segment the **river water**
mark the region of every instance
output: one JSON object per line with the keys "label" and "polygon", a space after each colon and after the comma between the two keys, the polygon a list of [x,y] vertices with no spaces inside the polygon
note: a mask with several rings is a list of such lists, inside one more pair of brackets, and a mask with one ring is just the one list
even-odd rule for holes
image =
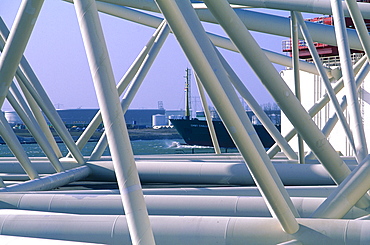
{"label": "river water", "polygon": [[[213,147],[193,146],[185,145],[183,140],[160,139],[162,140],[139,140],[131,141],[132,148],[135,155],[141,155],[164,154],[183,154],[206,153],[213,153],[214,151]],[[45,156],[40,148],[37,144],[24,144],[22,145],[29,157],[36,157]],[[87,156],[91,154],[97,142],[89,142],[86,146],[82,151],[83,155]],[[7,146],[2,144],[0,147],[0,157],[13,156],[12,152],[11,152]],[[61,150],[63,155],[67,155],[68,151],[64,144],[58,144]],[[227,148],[227,152],[236,152],[236,149],[228,149]],[[104,153],[104,155],[110,155],[108,148]],[[224,153],[226,150],[222,149]]]}

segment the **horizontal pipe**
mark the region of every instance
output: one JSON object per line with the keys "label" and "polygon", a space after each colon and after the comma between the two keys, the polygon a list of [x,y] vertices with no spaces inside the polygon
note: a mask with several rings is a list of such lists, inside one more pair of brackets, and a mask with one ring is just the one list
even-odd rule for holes
{"label": "horizontal pipe", "polygon": [[30,237],[10,236],[4,235],[0,235],[0,239],[3,245],[4,244],[11,245],[24,244],[28,244],[47,245],[51,245],[49,244],[58,245],[89,245],[87,244],[96,245],[100,245],[96,243],[84,243],[86,242],[80,243],[82,242],[67,241],[51,239],[34,238]]}
{"label": "horizontal pipe", "polygon": [[46,176],[38,179],[32,180],[27,181],[22,183],[9,186],[4,188],[0,188],[0,192],[10,192],[23,191],[34,190],[32,191],[39,190],[48,190],[63,186],[72,182],[80,180],[86,178],[91,172],[90,168],[85,165],[83,166],[72,169],[66,170],[67,171]]}
{"label": "horizontal pipe", "polygon": [[[98,10],[102,12],[137,23],[147,26],[157,28],[163,19],[157,16],[152,15],[128,8],[107,3],[97,1]],[[282,54],[268,50],[264,50],[265,54],[269,58],[271,62],[285,66],[292,67],[292,58]],[[227,38],[211,33],[207,33],[210,39],[216,46],[229,50],[233,51],[238,52],[238,51],[232,42]],[[300,61],[300,69],[314,74],[318,74],[317,70],[314,64],[301,60]],[[335,74],[332,74],[332,69],[325,67],[327,74],[330,78],[334,76],[337,80],[340,76],[340,73],[338,69],[335,69]]]}
{"label": "horizontal pipe", "polygon": [[[249,186],[251,187],[222,187],[188,188],[151,188],[143,189],[144,195],[183,195],[222,196],[261,196],[261,195],[257,187]],[[285,187],[290,197],[326,197],[335,190],[336,186],[287,186]]]}
{"label": "horizontal pipe", "polygon": [[[239,196],[209,196],[169,195],[146,195],[145,200],[149,215],[165,215],[188,216],[222,216],[245,217],[272,217],[263,198],[261,197]],[[119,195],[64,194],[5,194],[0,197],[0,209],[15,209],[41,211],[63,213],[101,215],[123,215],[124,213],[122,202]],[[293,197],[292,201],[300,216],[307,218],[324,202],[325,198],[309,198]],[[343,217],[347,219],[355,219],[369,214],[368,210],[364,210],[354,207]]]}
{"label": "horizontal pipe", "polygon": [[[261,196],[258,188],[253,186],[245,187],[240,186],[236,187],[167,187],[169,188],[161,187],[152,188],[154,186],[143,186],[143,191],[144,195],[190,195],[213,196]],[[335,190],[337,186],[334,185],[330,186],[287,186],[285,187],[290,197],[326,197]],[[73,194],[106,195],[120,194],[118,189],[110,189],[106,188],[97,190],[89,189],[80,190],[72,189],[44,191],[12,192],[14,193],[8,192],[8,194],[42,194],[46,195],[61,194]],[[87,186],[90,183],[95,186],[98,184],[102,186],[111,184],[115,185],[117,183],[107,182],[85,182],[79,184]]]}
{"label": "horizontal pipe", "polygon": [[[330,0],[322,0],[318,1],[314,0],[268,0],[270,1],[262,0],[229,0],[230,3],[235,4],[244,4],[251,7],[277,9],[282,10],[303,12],[310,13],[314,13],[328,15],[333,15],[331,7]],[[367,3],[357,2],[358,5],[361,10],[363,17],[366,19],[370,18],[370,7]],[[346,3],[342,2],[344,13],[345,16],[349,17],[350,16]]]}
{"label": "horizontal pipe", "polygon": [[[183,216],[150,216],[156,243],[163,245],[201,244],[205,245],[212,244],[226,244],[230,245],[249,244],[277,244],[296,239],[305,245],[332,244],[370,244],[370,221],[366,220],[322,219],[315,219],[297,218],[300,225],[300,231],[292,236],[282,230],[276,218],[218,217],[207,217],[197,216],[193,217]],[[110,244],[131,244],[128,232],[125,216],[109,215],[78,215],[40,212],[0,210],[0,221],[2,225],[1,234],[73,241]]]}
{"label": "horizontal pipe", "polygon": [[[244,23],[248,30],[290,38],[290,18],[255,11],[251,11],[243,9],[235,9],[235,11]],[[315,42],[323,43],[336,46],[336,40],[333,26],[320,24],[311,22],[307,22],[307,25]],[[105,2],[138,9],[156,12],[159,12],[154,0],[102,0]],[[362,50],[362,46],[355,30],[347,28],[347,32],[350,40],[351,49]],[[217,24],[219,23],[210,12],[208,9],[198,9],[196,11],[201,21]],[[299,32],[299,38],[303,39],[302,35]],[[362,4],[367,6],[367,3]],[[141,20],[137,20],[138,23]],[[117,6],[118,9],[121,9]]]}
{"label": "horizontal pipe", "polygon": [[[243,161],[234,161],[227,163],[212,161],[203,162],[199,161],[136,161],[140,177],[141,183],[166,183],[189,184],[211,184],[234,185],[255,185],[253,179]],[[333,185],[334,183],[324,167],[320,164],[302,164],[280,163],[277,161],[273,164],[285,186],[286,185]],[[92,170],[87,180],[104,181],[116,181],[113,165],[110,160],[104,160],[100,161],[88,161],[87,165]],[[6,163],[0,162],[0,168],[4,172],[9,174],[13,173],[24,173],[23,169],[15,162]],[[34,162],[33,165],[38,172],[44,174],[53,173],[54,169],[46,162]],[[69,169],[77,166],[71,162],[63,163],[62,164],[65,169]],[[354,169],[355,165],[348,165],[350,169]],[[6,181],[6,176],[2,176]]]}

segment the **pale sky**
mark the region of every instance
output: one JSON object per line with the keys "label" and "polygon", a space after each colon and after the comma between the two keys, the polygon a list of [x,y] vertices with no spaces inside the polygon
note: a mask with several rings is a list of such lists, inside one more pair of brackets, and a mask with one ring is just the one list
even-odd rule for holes
{"label": "pale sky", "polygon": [[[45,0],[44,4],[25,52],[25,55],[48,94],[56,108],[64,109],[83,108],[97,108],[98,106],[77,20],[73,5],[60,0]],[[185,69],[190,66],[187,60],[173,35],[170,34],[141,87],[130,108],[145,108],[149,109],[158,108],[158,101],[162,101],[165,109],[184,109],[184,97]],[[118,82],[154,32],[154,29],[104,14],[100,14],[102,24],[116,81]],[[240,55],[233,52],[220,50],[260,104],[272,102],[274,101]],[[10,29],[22,0],[0,0],[0,15]],[[281,42],[284,38],[264,34],[252,33],[263,48],[281,53]],[[205,27],[207,31],[216,33],[225,36],[220,28],[208,23]],[[202,109],[198,98],[193,98],[193,111]],[[195,84],[192,83],[192,96],[199,98]],[[4,105],[3,111],[12,110],[9,105]],[[195,104],[195,100],[199,102]]]}

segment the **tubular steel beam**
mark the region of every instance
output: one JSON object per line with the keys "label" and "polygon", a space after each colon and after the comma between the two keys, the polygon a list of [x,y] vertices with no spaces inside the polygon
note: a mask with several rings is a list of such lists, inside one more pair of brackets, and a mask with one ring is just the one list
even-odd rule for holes
{"label": "tubular steel beam", "polygon": [[[236,9],[234,10],[248,29],[254,31],[290,38],[290,18],[255,11],[251,11],[243,9]],[[315,42],[323,43],[336,46],[335,34],[333,26],[320,24],[311,22],[307,22],[307,25]],[[104,0],[104,1],[144,10],[153,11],[158,11],[153,0],[143,0],[139,1],[127,0]],[[362,50],[362,46],[355,30],[351,29],[347,29],[350,41],[351,49]],[[200,20],[208,23],[218,24],[218,22],[207,9],[196,10]],[[307,2],[303,0],[304,7],[307,7]],[[367,3],[363,3],[363,6],[370,8]],[[298,38],[303,39],[301,35]],[[294,7],[294,3],[290,4]],[[295,2],[295,0],[289,0],[291,1]]]}
{"label": "tubular steel beam", "polygon": [[[291,11],[291,34],[292,52],[293,68],[294,76],[295,94],[298,100],[301,101],[301,90],[300,79],[299,58],[299,51],[298,30],[298,25],[296,17],[294,11]],[[299,163],[304,164],[305,161],[304,156],[305,156],[304,149],[304,143],[302,138],[300,134],[298,134],[298,149]]]}
{"label": "tubular steel beam", "polygon": [[[148,53],[152,47],[157,36],[159,32],[159,28],[151,37],[147,44],[143,48],[139,54],[120,81],[117,86],[118,93],[121,95],[135,76],[142,64]],[[101,111],[99,110],[82,134],[76,143],[80,150],[85,146],[89,139],[93,134],[94,132],[102,122]],[[70,152],[69,154],[66,156],[70,156]],[[99,4],[99,2],[96,3]]]}
{"label": "tubular steel beam", "polygon": [[[359,89],[364,80],[370,71],[370,64],[367,62],[366,62],[361,69],[357,75],[355,79],[356,81],[356,85],[357,89]],[[324,134],[328,137],[329,136],[331,131],[334,127],[338,120],[337,114],[335,113],[331,116],[330,116],[328,120],[324,126],[322,130]],[[347,107],[347,101],[345,96],[343,96],[342,101],[340,104],[342,111],[346,111],[345,110]],[[310,157],[314,154],[311,152],[309,152],[306,157]]]}
{"label": "tubular steel beam", "polygon": [[[363,4],[358,2],[355,0],[345,0],[347,6],[356,30],[358,34],[359,38],[364,50],[366,55],[369,61],[370,59],[370,39],[366,25],[364,22],[364,19],[361,13],[361,11],[359,7],[363,8],[364,6]],[[358,5],[361,4],[360,6]]]}
{"label": "tubular steel beam", "polygon": [[[259,46],[236,14],[226,1],[219,2],[205,1],[207,5],[220,22],[224,29],[252,68],[278,104],[282,110],[303,138],[307,144],[313,151],[321,162],[332,176],[335,181],[339,183],[345,179],[350,173],[349,169],[340,158],[338,154],[328,141],[325,136],[318,128],[309,115],[295,96],[263,53]],[[233,19],[233,22],[226,20],[226,16]]]}
{"label": "tubular steel beam", "polygon": [[[162,18],[132,9],[124,7],[98,1],[97,4],[98,10],[101,12],[137,23],[151,27],[157,28],[161,22]],[[275,52],[263,49],[266,55],[271,61],[271,62],[289,67],[292,67],[292,58],[282,54]],[[217,35],[210,33],[206,33],[209,37],[216,46],[232,51],[238,52],[232,42],[227,38]],[[300,60],[300,69],[314,74],[318,74],[316,67],[311,63]],[[331,78],[333,77],[332,70],[328,68],[326,68],[327,75]],[[251,19],[248,23],[254,19],[252,17]],[[199,17],[202,17],[201,12]],[[254,14],[253,12],[250,14]],[[274,21],[271,22],[274,23]]]}
{"label": "tubular steel beam", "polygon": [[216,50],[219,58],[228,74],[233,85],[238,92],[243,98],[255,114],[267,131],[275,141],[276,143],[289,159],[293,160],[297,160],[297,154],[293,150],[285,139],[263,110],[259,104],[243,83],[224,58],[218,50]]}
{"label": "tubular steel beam", "polygon": [[7,96],[9,102],[15,110],[21,119],[46,155],[57,172],[65,171],[64,170],[60,163],[58,158],[47,140],[41,129],[38,125],[31,112],[22,97],[14,83],[12,83],[11,88]]}
{"label": "tubular steel beam", "polygon": [[[262,0],[230,0],[227,2],[234,4],[242,4],[253,7],[262,8],[278,9],[283,10],[313,13],[331,15],[332,11],[331,7],[330,0],[322,0],[318,1],[312,0],[268,0],[270,1]],[[362,12],[366,18],[370,18],[370,6],[365,2],[359,2],[357,3],[361,8]],[[345,12],[345,16],[349,16],[350,9],[343,2],[343,8]]]}
{"label": "tubular steel beam", "polygon": [[[150,215],[204,216],[248,217],[272,217],[262,196],[233,196],[171,195],[145,195],[145,201]],[[69,194],[43,194],[39,192],[30,194],[6,193],[0,194],[0,209],[12,209],[42,211],[57,213],[68,213],[84,215],[123,215],[124,211],[122,205],[119,194],[101,194],[95,195],[71,193]],[[297,197],[291,199],[301,217],[308,218],[325,200],[325,198]],[[364,210],[357,208],[352,208],[344,218],[347,219],[355,219],[369,214],[368,210]]]}
{"label": "tubular steel beam", "polygon": [[[155,38],[153,45],[149,51],[141,66],[127,90],[126,94],[122,97],[121,105],[124,115],[128,109],[128,108],[138,91],[147,74],[165,41],[167,38],[170,30],[168,26],[164,20],[158,29],[154,34]],[[90,160],[99,160],[104,152],[108,145],[105,132],[104,132],[99,141],[93,151],[91,155]]]}
{"label": "tubular steel beam", "polygon": [[23,0],[18,12],[11,31],[0,57],[0,75],[1,79],[0,84],[0,106],[2,106],[4,102],[10,86],[27,44],[30,37],[43,3],[43,0]]}
{"label": "tubular steel beam", "polygon": [[294,233],[300,228],[295,218],[298,215],[288,196],[260,141],[235,92],[220,61],[201,24],[194,10],[189,2],[183,1],[157,0],[157,3],[195,71],[216,108],[224,124],[250,169],[256,182],[267,201],[273,215],[278,218],[284,230],[289,233]]}
{"label": "tubular steel beam", "polygon": [[[246,240],[249,244],[278,244],[296,239],[305,245],[326,244],[368,244],[370,240],[370,221],[366,220],[315,219],[298,218],[302,231],[292,235],[283,232],[278,221],[272,218],[218,217],[206,217],[200,216],[196,217],[178,216],[151,216],[151,220],[156,231],[156,239],[159,244],[170,245],[174,244],[179,245],[197,244],[208,245],[221,244],[236,245],[245,244]],[[127,227],[127,217],[120,215],[87,215],[55,214],[47,212],[43,212],[12,210],[5,210],[0,216],[2,227],[2,234],[22,236],[28,236],[52,239],[109,244],[131,244],[130,238]]]}
{"label": "tubular steel beam", "polygon": [[[327,103],[329,103],[330,99],[327,93],[326,93],[307,111],[311,118],[315,116]],[[363,57],[354,65],[354,69],[355,73],[358,73],[361,68],[366,60],[368,58],[364,57]],[[268,151],[268,155],[272,158],[274,156],[280,151],[279,147],[275,144],[275,145],[271,147]],[[334,85],[333,89],[336,94],[344,87],[343,79],[342,78]],[[296,129],[294,127],[285,137],[286,140],[289,141],[293,138],[296,133]],[[362,76],[366,74],[367,73],[363,73]],[[363,81],[363,78],[359,80]]]}
{"label": "tubular steel beam", "polygon": [[3,139],[7,145],[19,162],[19,163],[22,167],[29,177],[31,179],[35,179],[39,177],[37,172],[32,165],[30,160],[27,155],[19,141],[14,132],[7,121],[3,113],[1,111],[0,113],[0,134]]}
{"label": "tubular steel beam", "polygon": [[119,96],[117,91],[106,45],[95,2],[95,0],[75,0],[74,3],[77,16],[94,84],[97,97],[101,110],[111,154],[121,195],[123,206],[127,214],[127,221],[133,245],[134,244],[155,244],[154,238],[149,219],[134,158],[126,125],[122,109],[120,105]]}
{"label": "tubular steel beam", "polygon": [[45,118],[40,109],[40,108],[35,100],[22,81],[26,81],[27,79],[22,72],[18,69],[16,77],[18,84],[22,91],[28,103],[37,122],[44,134],[52,148],[58,158],[62,158],[63,156],[50,129],[49,125],[47,123]]}
{"label": "tubular steel beam", "polygon": [[[33,109],[34,114],[38,117],[39,125],[46,126],[42,121],[44,117],[40,115],[39,109],[36,109],[34,104],[33,99],[35,100],[53,125],[69,149],[74,153],[73,155],[80,164],[83,164],[84,162],[83,156],[76,146],[70,134],[66,129],[64,124],[60,118],[46,93],[40,83],[37,77],[30,66],[26,59],[22,56],[20,60],[20,69],[16,69],[17,77],[18,81],[24,84],[20,87],[27,87],[28,92],[25,92],[24,88],[23,89],[26,96],[29,96],[28,91],[34,98],[29,98],[29,102]],[[48,139],[52,146],[57,156],[61,156],[60,151],[56,145],[54,140],[50,138],[49,128],[43,128],[45,134],[49,137]],[[1,20],[0,25],[0,31],[2,37],[0,41],[2,44],[8,36],[8,30],[4,23]],[[5,46],[3,51],[5,53]]]}
{"label": "tubular steel beam", "polygon": [[323,68],[324,67],[322,63],[313,41],[309,32],[307,28],[301,13],[294,12],[294,14],[300,26],[301,31],[306,41],[308,48],[317,68],[318,69],[326,89],[326,91],[332,103],[336,113],[343,127],[345,133],[354,151],[356,148],[354,142],[353,135],[342,110],[336,96],[328,77],[326,75]]}
{"label": "tubular steel beam", "polygon": [[367,157],[368,153],[367,145],[364,130],[358,98],[357,90],[354,78],[354,73],[352,67],[351,57],[348,38],[346,31],[346,24],[343,12],[342,1],[336,0],[331,0],[332,9],[333,13],[334,25],[337,42],[340,61],[343,77],[344,85],[346,92],[347,101],[348,105],[347,109],[351,118],[351,129],[353,133],[353,137],[355,142],[355,151],[359,162],[362,162],[365,157]]}
{"label": "tubular steel beam", "polygon": [[209,109],[208,106],[206,95],[205,95],[203,86],[199,79],[199,78],[195,73],[196,83],[201,100],[203,109],[205,114],[208,127],[214,149],[216,154],[221,154],[221,152],[219,144],[216,133],[214,127],[211,114]]}
{"label": "tubular steel beam", "polygon": [[58,173],[49,175],[45,177],[40,177],[42,178],[27,181],[23,183],[8,186],[4,188],[0,188],[0,192],[8,192],[31,191],[38,191],[49,190],[54,189],[85,178],[88,177],[91,172],[91,170],[88,166],[84,165],[76,168],[67,170],[63,172]]}
{"label": "tubular steel beam", "polygon": [[[312,215],[312,217],[319,218],[333,218],[340,219],[365,195],[370,188],[370,180],[369,176],[370,172],[370,155],[368,155],[358,167],[340,184],[328,197]],[[369,205],[361,207],[366,209]]]}

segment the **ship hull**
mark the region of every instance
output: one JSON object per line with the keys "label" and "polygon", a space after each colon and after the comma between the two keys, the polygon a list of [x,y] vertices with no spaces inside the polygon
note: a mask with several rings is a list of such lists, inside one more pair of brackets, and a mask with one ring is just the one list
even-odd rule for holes
{"label": "ship hull", "polygon": [[[188,145],[213,146],[208,127],[206,121],[194,119],[171,119],[171,122],[181,136]],[[229,148],[235,148],[235,144],[233,142],[226,129],[221,121],[213,121],[214,126],[220,147]],[[261,141],[265,148],[270,148],[275,142],[270,135],[262,125],[253,125]],[[280,132],[280,125],[276,125],[276,126]]]}

